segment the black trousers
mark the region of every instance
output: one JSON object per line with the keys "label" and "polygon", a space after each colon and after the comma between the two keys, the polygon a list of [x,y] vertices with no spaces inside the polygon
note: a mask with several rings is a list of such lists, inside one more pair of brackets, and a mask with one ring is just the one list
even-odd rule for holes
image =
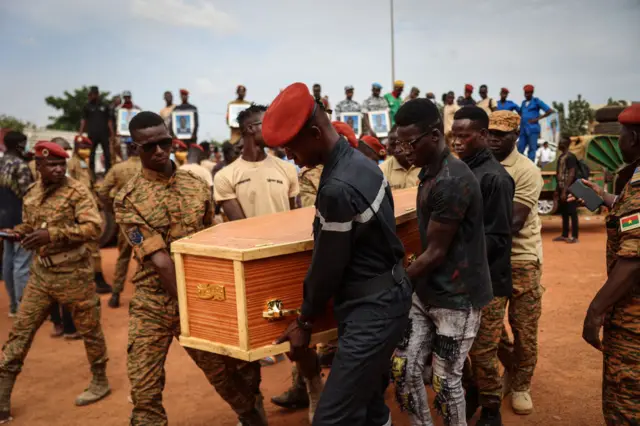
{"label": "black trousers", "polygon": [[64,334],[73,334],[77,331],[71,315],[70,311],[63,306],[56,302],[54,302],[51,307],[51,319],[54,324],[58,325],[62,324]]}
{"label": "black trousers", "polygon": [[95,177],[95,154],[99,144],[102,148],[105,161],[105,171],[109,170],[111,166],[111,157],[109,135],[89,135],[89,138],[93,143],[91,150],[90,161],[90,169]]}
{"label": "black trousers", "polygon": [[559,207],[560,211],[562,215],[562,237],[569,237],[569,221],[571,221],[571,236],[577,239],[579,232],[579,227],[577,210],[577,206],[575,202],[560,202]]}
{"label": "black trousers", "polygon": [[411,290],[407,282],[406,288],[400,285],[386,291],[395,293],[395,304],[406,304],[406,315],[385,317],[385,310],[378,307],[374,309],[370,306],[356,307],[344,318],[339,318],[338,335],[338,348],[323,392],[314,416],[313,426],[339,425],[360,426],[381,426],[388,423],[390,412],[384,401],[384,394],[390,379],[390,359],[408,324],[408,310],[411,298]]}

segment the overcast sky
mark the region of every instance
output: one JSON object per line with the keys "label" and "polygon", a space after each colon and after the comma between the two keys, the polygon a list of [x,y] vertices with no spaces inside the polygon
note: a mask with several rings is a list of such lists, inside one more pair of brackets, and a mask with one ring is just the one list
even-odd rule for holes
{"label": "overcast sky", "polygon": [[[248,87],[247,100],[268,104],[282,88],[292,82],[321,83],[333,106],[342,98],[344,85],[355,85],[355,99],[361,101],[369,95],[371,82],[378,81],[388,90],[391,84],[389,0],[109,0],[0,0],[0,111],[44,126],[55,111],[46,106],[43,98],[85,85],[96,85],[113,93],[131,89],[135,103],[146,109],[160,111],[164,90],[176,92],[183,87],[192,91],[191,102],[199,108],[201,125],[200,138],[229,138],[224,116],[227,102],[233,99],[238,83]],[[580,93],[593,104],[603,103],[608,98],[640,100],[640,0],[395,0],[396,34],[396,77],[423,91],[435,91],[437,98],[448,89],[460,93],[465,83],[488,84],[491,96],[497,97],[500,86],[511,88],[513,101],[521,102],[523,83],[535,84],[536,95],[548,103],[572,99]]]}

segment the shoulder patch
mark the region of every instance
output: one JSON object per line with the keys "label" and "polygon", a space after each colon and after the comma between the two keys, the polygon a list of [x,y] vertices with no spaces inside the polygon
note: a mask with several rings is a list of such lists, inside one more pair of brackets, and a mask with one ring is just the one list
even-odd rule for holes
{"label": "shoulder patch", "polygon": [[128,232],[128,237],[131,243],[135,245],[137,245],[141,244],[144,240],[144,238],[142,234],[137,226],[132,227]]}
{"label": "shoulder patch", "polygon": [[129,194],[136,188],[138,179],[142,174],[137,174],[129,180],[118,192],[115,197],[114,201],[121,204],[125,197]]}
{"label": "shoulder patch", "polygon": [[635,186],[640,185],[640,166],[635,169],[633,174],[629,182],[632,186]]}
{"label": "shoulder patch", "polygon": [[625,232],[635,229],[640,228],[640,213],[636,213],[620,218],[620,231],[624,233]]}

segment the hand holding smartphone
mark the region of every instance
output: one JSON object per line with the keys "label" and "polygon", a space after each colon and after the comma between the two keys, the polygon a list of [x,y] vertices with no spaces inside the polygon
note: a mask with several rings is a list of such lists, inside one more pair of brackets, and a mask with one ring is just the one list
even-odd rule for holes
{"label": "hand holding smartphone", "polygon": [[597,210],[600,206],[604,204],[603,198],[598,195],[594,190],[586,185],[580,180],[576,180],[568,189],[576,198],[584,202],[584,206],[588,208],[592,212]]}

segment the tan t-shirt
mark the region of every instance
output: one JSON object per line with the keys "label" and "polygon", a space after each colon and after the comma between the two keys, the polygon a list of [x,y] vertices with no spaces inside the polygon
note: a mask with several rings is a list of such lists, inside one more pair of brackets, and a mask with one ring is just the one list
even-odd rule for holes
{"label": "tan t-shirt", "polygon": [[213,180],[211,172],[201,165],[197,164],[185,164],[179,167],[181,170],[186,170],[190,171],[202,179],[211,187],[213,186]]}
{"label": "tan t-shirt", "polygon": [[274,156],[268,155],[265,160],[258,162],[249,162],[239,158],[229,165],[217,172],[214,178],[214,198],[216,202],[237,199],[241,206],[247,218],[290,210],[289,198],[296,197],[299,193],[299,183],[295,166]]}
{"label": "tan t-shirt", "polygon": [[211,173],[216,164],[216,163],[210,160],[205,160],[201,161],[200,165],[207,169]]}
{"label": "tan t-shirt", "polygon": [[379,166],[387,180],[392,190],[399,189],[409,188],[417,186],[419,184],[419,180],[418,176],[420,172],[420,168],[412,166],[407,170],[400,164],[394,156],[390,156]]}
{"label": "tan t-shirt", "polygon": [[523,261],[532,260],[538,260],[541,264],[543,257],[542,250],[541,223],[538,213],[538,202],[543,186],[543,180],[539,170],[532,161],[514,149],[510,155],[502,161],[502,164],[513,179],[515,183],[515,190],[514,201],[523,204],[531,209],[523,227],[517,235],[512,238],[512,254],[511,259]]}
{"label": "tan t-shirt", "polygon": [[170,105],[172,106],[165,107],[160,110],[159,114],[163,119],[168,128],[170,128],[171,121],[171,117],[172,113],[175,108],[175,105]]}
{"label": "tan t-shirt", "polygon": [[486,99],[482,99],[476,103],[476,107],[477,106],[483,109],[489,116],[492,112],[492,107],[494,111],[497,107],[496,101],[492,98],[487,97]]}
{"label": "tan t-shirt", "polygon": [[455,104],[449,105],[445,105],[443,111],[443,122],[445,135],[451,132],[455,114],[461,107],[454,103]]}

